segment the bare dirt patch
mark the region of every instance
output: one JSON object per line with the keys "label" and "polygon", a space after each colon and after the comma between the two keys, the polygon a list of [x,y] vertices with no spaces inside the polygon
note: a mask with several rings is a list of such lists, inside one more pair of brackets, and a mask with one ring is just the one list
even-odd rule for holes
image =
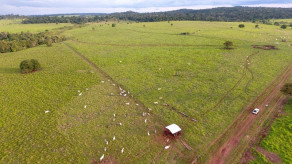
{"label": "bare dirt patch", "polygon": [[252,45],[253,48],[257,49],[270,50],[276,50],[279,48],[274,47],[276,46],[270,45]]}

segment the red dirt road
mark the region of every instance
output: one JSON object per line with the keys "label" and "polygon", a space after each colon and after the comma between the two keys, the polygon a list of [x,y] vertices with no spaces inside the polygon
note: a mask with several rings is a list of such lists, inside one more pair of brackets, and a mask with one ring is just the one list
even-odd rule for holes
{"label": "red dirt road", "polygon": [[[292,65],[288,65],[290,66],[280,75],[279,75],[271,85],[274,86],[269,89],[270,87],[263,91],[261,95],[255,100],[255,102],[250,105],[248,109],[239,116],[235,122],[231,125],[227,131],[236,129],[232,134],[221,147],[217,150],[216,151],[207,163],[214,164],[221,164],[225,163],[225,162],[231,153],[237,146],[240,141],[245,137],[248,130],[253,124],[256,119],[262,114],[264,110],[277,110],[277,107],[282,105],[281,103],[284,98],[285,100],[285,96],[282,96],[280,89],[285,83],[292,74]],[[253,115],[251,112],[253,108],[255,108],[256,107],[260,109],[260,111],[258,115]],[[270,103],[272,101],[277,103],[272,107],[266,108],[265,105]],[[262,99],[264,95],[268,95],[263,99]]]}

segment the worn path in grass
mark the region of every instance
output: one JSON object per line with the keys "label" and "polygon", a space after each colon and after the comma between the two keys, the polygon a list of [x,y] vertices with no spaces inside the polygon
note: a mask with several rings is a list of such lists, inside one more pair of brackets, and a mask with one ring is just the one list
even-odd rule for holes
{"label": "worn path in grass", "polygon": [[[275,79],[267,89],[263,91],[261,95],[248,107],[246,111],[241,114],[236,120],[221,137],[228,137],[225,134],[231,133],[228,131],[234,131],[232,130],[236,129],[232,134],[220,148],[216,150],[216,151],[213,155],[208,162],[209,163],[223,164],[231,154],[232,150],[234,150],[243,138],[247,132],[249,128],[253,125],[258,116],[256,115],[251,114],[251,110],[256,107],[260,109],[260,113],[257,115],[261,115],[265,109],[265,105],[270,103],[272,101],[278,102],[271,108],[267,108],[270,110],[275,110],[279,109],[277,107],[281,105],[281,103],[285,96],[281,96],[280,88],[284,85],[287,80],[292,74],[292,64],[290,64],[287,69]],[[265,98],[264,97],[263,99],[264,95],[268,95]],[[268,88],[272,87],[272,89]]]}

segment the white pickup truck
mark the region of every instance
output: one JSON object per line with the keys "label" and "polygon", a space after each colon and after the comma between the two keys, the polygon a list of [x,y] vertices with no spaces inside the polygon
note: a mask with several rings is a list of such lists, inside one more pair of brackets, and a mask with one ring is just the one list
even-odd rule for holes
{"label": "white pickup truck", "polygon": [[254,114],[258,114],[259,113],[259,109],[257,108],[256,108],[251,112]]}

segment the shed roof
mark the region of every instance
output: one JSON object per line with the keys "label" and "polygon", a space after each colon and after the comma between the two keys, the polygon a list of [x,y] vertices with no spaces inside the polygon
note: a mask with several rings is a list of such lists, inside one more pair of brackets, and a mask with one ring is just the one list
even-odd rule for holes
{"label": "shed roof", "polygon": [[178,133],[177,132],[181,131],[181,129],[178,125],[174,124],[172,124],[166,127],[172,134]]}

